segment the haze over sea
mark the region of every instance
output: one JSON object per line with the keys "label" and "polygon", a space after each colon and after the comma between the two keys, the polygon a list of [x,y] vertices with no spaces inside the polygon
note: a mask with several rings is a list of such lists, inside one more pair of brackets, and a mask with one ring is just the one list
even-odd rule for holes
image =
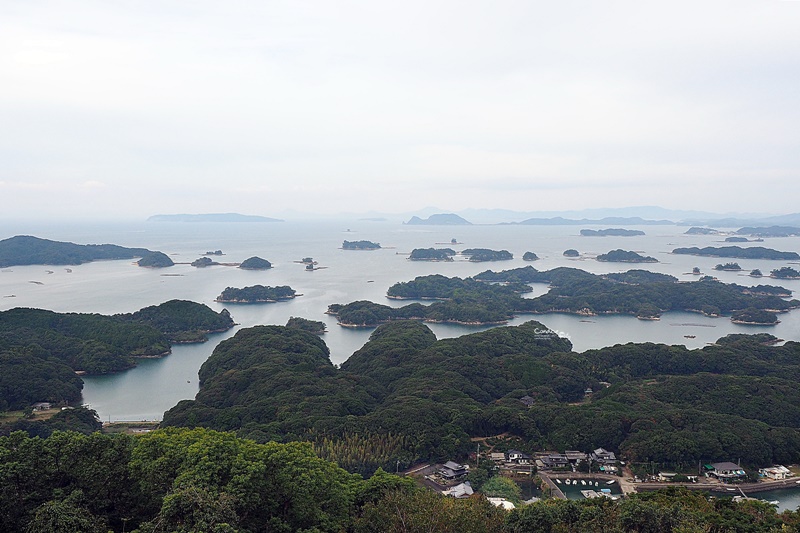
{"label": "haze over sea", "polygon": [[[335,317],[324,314],[329,304],[366,300],[399,307],[407,302],[386,299],[386,290],[394,283],[429,274],[468,277],[488,269],[499,271],[530,265],[541,270],[567,265],[600,274],[638,268],[671,274],[688,282],[697,278],[687,273],[695,266],[725,282],[745,285],[778,284],[798,292],[800,281],[749,278],[745,274],[756,267],[766,272],[792,263],[763,260],[738,260],[743,272],[714,272],[713,266],[728,259],[671,255],[672,248],[687,246],[719,246],[724,237],[685,235],[686,226],[639,226],[647,235],[631,237],[580,237],[579,229],[599,226],[526,226],[520,225],[410,226],[386,221],[344,220],[338,221],[251,223],[173,223],[159,222],[88,224],[5,224],[0,239],[22,234],[82,244],[108,243],[164,251],[179,265],[164,269],[141,269],[129,260],[97,262],[74,266],[18,266],[0,270],[0,311],[16,307],[34,307],[57,311],[109,314],[131,312],[175,298],[201,302],[218,311],[227,306],[238,326],[227,333],[211,335],[207,344],[175,345],[171,356],[140,361],[136,368],[114,375],[85,377],[84,401],[105,420],[157,420],[180,400],[193,398],[198,389],[197,371],[219,342],[232,336],[240,328],[263,324],[284,325],[291,315],[325,322],[329,331],[322,337],[330,349],[333,364],[340,364],[367,341],[373,330],[338,327]],[[511,325],[535,319],[570,339],[576,351],[629,342],[653,342],[700,347],[730,333],[768,332],[787,340],[800,340],[800,310],[780,315],[781,324],[771,327],[735,325],[727,318],[711,318],[691,313],[666,313],[660,321],[642,321],[630,316],[583,317],[563,314],[524,315],[512,320]],[[412,249],[430,247],[506,249],[515,255],[512,261],[473,263],[458,259],[452,263],[408,261],[406,256]],[[289,285],[302,295],[292,301],[269,304],[225,305],[213,301],[224,288],[254,285]],[[244,271],[231,266],[191,267],[188,263],[217,248],[226,255],[213,258],[221,262],[238,262],[255,255],[271,261],[273,269],[265,271]],[[639,265],[597,262],[593,257],[617,248],[637,251],[657,258],[660,263]],[[455,337],[487,328],[432,323],[428,325],[439,338]],[[783,251],[800,251],[800,237],[766,239],[761,245]],[[342,240],[368,240],[381,243],[382,249],[373,251],[342,251]],[[311,255],[323,268],[309,273],[297,260]],[[581,251],[581,259],[566,259],[561,253],[570,247]],[[531,264],[521,259],[524,252],[533,251],[542,259]],[[537,284],[527,298],[546,293],[547,286]],[[463,244],[449,245],[452,238]]]}

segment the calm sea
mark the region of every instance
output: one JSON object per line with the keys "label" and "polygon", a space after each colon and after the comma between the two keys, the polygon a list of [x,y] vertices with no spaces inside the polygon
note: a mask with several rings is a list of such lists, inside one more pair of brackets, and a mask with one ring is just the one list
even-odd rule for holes
{"label": "calm sea", "polygon": [[[674,247],[721,245],[722,237],[683,235],[686,228],[674,226],[644,226],[645,237],[580,237],[581,226],[407,226],[383,221],[345,220],[341,221],[207,224],[199,223],[50,224],[2,224],[0,238],[23,234],[79,243],[108,243],[162,250],[180,265],[160,270],[138,268],[131,260],[98,262],[75,266],[26,266],[0,270],[0,308],[33,307],[63,312],[91,312],[107,314],[130,312],[174,298],[203,302],[218,311],[225,307],[213,301],[226,286],[289,285],[303,296],[284,303],[227,306],[238,325],[233,331],[215,335],[205,344],[175,346],[171,355],[162,359],[142,361],[136,368],[116,375],[85,377],[84,401],[105,420],[161,420],[164,411],[183,399],[192,399],[198,390],[197,371],[220,341],[233,335],[239,328],[262,324],[284,324],[292,315],[326,322],[329,331],[323,337],[335,364],[340,364],[367,341],[371,331],[338,327],[334,318],[324,314],[329,304],[365,299],[398,307],[404,303],[385,299],[386,288],[396,282],[434,273],[460,277],[471,276],[488,269],[503,270],[528,265],[521,258],[525,251],[533,251],[542,259],[532,264],[539,270],[568,265],[597,273],[627,270],[636,266],[595,262],[593,256],[618,248],[642,252],[661,261],[643,268],[675,275],[684,281],[696,278],[688,274],[695,265],[725,281],[749,285],[756,281],[742,274],[712,271],[714,265],[725,260],[669,254]],[[713,319],[690,313],[669,313],[659,321],[642,321],[626,316],[588,318],[559,314],[517,317],[511,324],[518,324],[533,318],[568,337],[578,351],[621,343],[647,341],[701,347],[729,333],[770,332],[784,339],[800,340],[800,310],[780,316],[782,322],[774,327],[739,326],[724,318]],[[435,263],[407,261],[407,254],[414,248],[443,247],[454,238],[463,244],[450,246],[457,250],[472,247],[510,250],[515,260],[490,263]],[[239,262],[254,255],[271,261],[274,269],[254,272],[221,265],[200,269],[188,265],[207,251],[221,249],[225,254],[219,261]],[[439,338],[453,337],[486,329],[442,324],[429,326]],[[342,251],[342,240],[378,241],[384,248],[374,251]],[[781,250],[800,251],[800,238],[768,239],[763,245]],[[756,267],[765,272],[789,264],[784,262],[739,260],[745,273]],[[311,255],[323,268],[309,273],[297,261]],[[561,252],[572,247],[583,253],[581,259],[566,259]],[[546,285],[535,285],[531,298],[547,291]],[[797,291],[800,281],[785,281],[780,284]],[[763,278],[756,283],[775,284],[774,280]]]}

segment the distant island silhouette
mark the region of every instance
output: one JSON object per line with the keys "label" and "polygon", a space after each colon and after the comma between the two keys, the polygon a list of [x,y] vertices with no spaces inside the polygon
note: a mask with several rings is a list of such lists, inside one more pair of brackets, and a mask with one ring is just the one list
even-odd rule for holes
{"label": "distant island silhouette", "polygon": [[283,220],[279,219],[255,215],[246,215],[235,213],[213,213],[209,214],[160,214],[151,216],[146,220],[149,222],[224,222],[228,223],[233,222],[283,222]]}

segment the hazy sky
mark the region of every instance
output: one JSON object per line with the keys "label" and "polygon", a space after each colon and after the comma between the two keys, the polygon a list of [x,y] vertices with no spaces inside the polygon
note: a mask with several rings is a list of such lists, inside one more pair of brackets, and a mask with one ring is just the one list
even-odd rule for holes
{"label": "hazy sky", "polygon": [[800,201],[800,1],[763,0],[674,2],[574,0],[526,1],[224,1],[89,1],[3,0],[0,6],[0,216],[121,216],[142,218],[157,213],[239,212],[279,217],[287,208],[328,213],[376,210],[401,213],[433,205],[452,212],[472,206],[530,211],[644,205],[719,211],[798,212]]}

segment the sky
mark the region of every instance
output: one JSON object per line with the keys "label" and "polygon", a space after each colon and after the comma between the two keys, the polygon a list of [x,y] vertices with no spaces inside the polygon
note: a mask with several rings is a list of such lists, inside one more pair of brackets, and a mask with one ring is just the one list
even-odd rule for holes
{"label": "sky", "polygon": [[277,216],[287,213],[410,212],[431,206],[454,212],[469,208],[545,211],[647,205],[721,212],[794,213],[800,206],[800,1],[780,0],[666,2],[577,0],[272,1],[2,0],[0,10],[0,218],[145,218],[153,214],[229,212]]}

